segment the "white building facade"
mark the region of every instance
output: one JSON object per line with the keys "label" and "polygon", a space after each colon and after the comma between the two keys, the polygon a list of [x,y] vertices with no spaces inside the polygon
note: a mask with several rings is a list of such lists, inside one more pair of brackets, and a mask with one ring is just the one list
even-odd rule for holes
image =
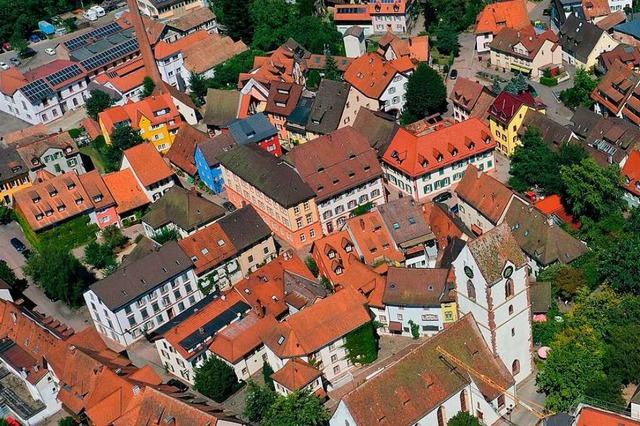
{"label": "white building facade", "polygon": [[385,202],[384,195],[383,179],[381,177],[365,183],[340,194],[323,201],[317,203],[322,226],[324,233],[329,234],[344,227],[346,221],[350,216],[350,212],[359,205],[362,205],[370,202],[375,206]]}

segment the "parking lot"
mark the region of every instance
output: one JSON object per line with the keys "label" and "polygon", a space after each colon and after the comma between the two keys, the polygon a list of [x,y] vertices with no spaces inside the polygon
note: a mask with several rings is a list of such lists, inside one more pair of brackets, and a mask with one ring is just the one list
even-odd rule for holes
{"label": "parking lot", "polygon": [[17,238],[25,244],[30,249],[32,248],[26,239],[19,225],[15,222],[10,222],[9,224],[0,226],[0,247],[3,247],[0,251],[0,259],[4,260],[11,269],[15,272],[18,277],[23,278],[24,276],[22,269],[25,263],[25,259],[23,255],[13,248],[10,241],[13,237]]}

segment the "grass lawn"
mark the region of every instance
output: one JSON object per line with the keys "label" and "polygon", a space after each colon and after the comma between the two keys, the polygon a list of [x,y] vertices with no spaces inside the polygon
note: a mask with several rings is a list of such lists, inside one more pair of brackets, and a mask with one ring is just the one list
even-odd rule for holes
{"label": "grass lawn", "polygon": [[105,166],[101,155],[94,147],[90,145],[85,145],[87,146],[80,147],[79,150],[81,153],[90,157],[94,165],[101,174],[105,172]]}
{"label": "grass lawn", "polygon": [[41,244],[55,243],[57,245],[61,245],[69,250],[86,244],[96,239],[96,233],[98,230],[98,225],[89,223],[89,216],[83,215],[62,224],[48,231],[45,231],[37,236]]}

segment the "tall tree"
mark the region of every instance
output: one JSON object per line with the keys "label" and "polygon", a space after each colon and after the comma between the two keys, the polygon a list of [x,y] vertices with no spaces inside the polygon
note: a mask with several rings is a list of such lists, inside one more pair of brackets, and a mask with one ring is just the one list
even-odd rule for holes
{"label": "tall tree", "polygon": [[221,23],[224,28],[224,33],[236,40],[241,40],[247,44],[251,44],[254,32],[252,20],[247,19],[250,15],[250,6],[252,6],[252,1],[222,0],[215,0],[214,5],[214,11],[217,11]]}
{"label": "tall tree", "polygon": [[211,356],[196,370],[195,383],[195,389],[210,398],[219,403],[227,399],[234,391],[238,384],[238,381],[234,369],[220,359],[215,356]]}
{"label": "tall tree", "polygon": [[274,390],[275,390],[275,387],[274,382],[271,376],[274,374],[274,370],[268,362],[265,362],[262,371],[265,384],[269,389]]}
{"label": "tall tree", "polygon": [[328,421],[330,417],[319,398],[307,392],[301,391],[296,391],[286,396],[278,396],[276,400],[264,414],[262,419],[261,426],[298,426],[302,425],[309,426],[318,426],[325,425]]}
{"label": "tall tree", "polygon": [[85,260],[86,263],[98,269],[114,268],[116,265],[116,260],[110,247],[106,244],[100,244],[95,241],[92,241],[86,245],[84,250]]}
{"label": "tall tree", "polygon": [[91,90],[90,95],[85,104],[87,115],[96,121],[98,118],[98,114],[113,105],[113,101],[110,96],[106,93],[100,90]]}
{"label": "tall tree", "polygon": [[591,98],[591,94],[599,82],[591,78],[591,77],[584,68],[580,67],[576,72],[574,79],[574,83],[573,87],[563,90],[560,94],[560,99],[569,109],[576,109],[579,107],[590,107],[595,103]]}
{"label": "tall tree", "polygon": [[312,16],[316,14],[317,10],[316,9],[315,0],[297,0],[296,2],[298,13],[300,17],[308,16]]}
{"label": "tall tree", "polygon": [[190,74],[189,83],[190,87],[190,91],[198,98],[202,98],[206,96],[208,88],[208,83],[206,78],[201,74],[192,71]]}
{"label": "tall tree", "polygon": [[112,132],[111,137],[111,142],[112,146],[118,149],[123,151],[144,142],[144,140],[138,131],[134,130],[131,126],[123,125],[121,126],[116,126]]}
{"label": "tall tree", "polygon": [[537,185],[541,186],[547,194],[552,193],[557,193],[561,187],[561,183],[558,178],[559,168],[557,162],[557,158],[547,143],[543,141],[539,130],[534,127],[528,127],[521,141],[521,145],[516,148],[511,160],[510,178],[509,183],[512,187],[518,191],[525,191],[530,190],[532,186]]}
{"label": "tall tree", "polygon": [[326,56],[326,61],[324,73],[324,78],[335,81],[342,81],[342,77],[343,73],[339,70],[336,62],[333,56],[329,52]]}
{"label": "tall tree", "polygon": [[565,188],[566,195],[565,199],[573,214],[580,216],[585,216],[594,220],[600,219],[610,213],[622,210],[625,204],[622,198],[623,193],[620,184],[620,172],[617,165],[612,165],[604,168],[599,165],[591,158],[586,158],[578,164],[561,167],[561,178]]}
{"label": "tall tree", "polygon": [[255,31],[252,43],[253,48],[269,51],[275,49],[285,42],[289,36],[289,23],[296,21],[295,8],[284,0],[253,0],[250,12],[250,18],[253,24]]}
{"label": "tall tree", "polygon": [[584,159],[588,157],[589,155],[583,146],[579,144],[575,143],[565,143],[560,146],[557,153],[558,161],[559,165],[563,166],[569,166],[580,163]]}
{"label": "tall tree", "polygon": [[33,278],[36,283],[43,288],[48,295],[61,299],[68,305],[73,307],[82,305],[82,295],[87,286],[92,283],[95,279],[70,252],[58,245],[51,244],[41,246],[38,251],[31,256],[28,260],[25,269],[25,273]]}
{"label": "tall tree", "polygon": [[333,23],[316,16],[306,16],[299,18],[298,22],[294,21],[290,22],[287,29],[287,36],[294,39],[312,53],[319,54],[324,54],[328,51],[335,55],[344,55],[344,47],[341,34]]}
{"label": "tall tree", "polygon": [[265,55],[265,52],[258,50],[249,50],[236,55],[225,62],[215,67],[215,72],[214,77],[207,82],[209,87],[219,89],[224,89],[237,90],[238,78],[240,73],[245,73],[251,70],[253,66],[255,56],[260,56]]}
{"label": "tall tree", "polygon": [[143,90],[140,96],[140,98],[146,98],[152,95],[154,90],[156,86],[155,83],[151,77],[147,76],[143,78]]}
{"label": "tall tree", "polygon": [[[407,87],[405,109],[403,113],[408,115],[408,119],[414,121],[436,113],[444,113],[447,109],[447,101],[446,88],[440,75],[432,68],[425,64],[420,64],[415,72],[409,77]],[[404,122],[411,122],[406,119],[403,119]]]}
{"label": "tall tree", "polygon": [[634,234],[616,240],[609,246],[607,250],[603,250],[600,254],[599,270],[603,277],[610,283],[613,288],[622,293],[632,293],[636,295],[640,295],[640,262],[640,235]]}
{"label": "tall tree", "polygon": [[462,411],[457,414],[449,419],[447,426],[481,426],[480,420],[469,413]]}
{"label": "tall tree", "polygon": [[434,44],[440,53],[447,55],[453,54],[454,56],[458,56],[460,51],[459,36],[457,32],[449,25],[444,23],[436,26],[435,30],[433,31],[433,35],[435,35],[435,40]]}
{"label": "tall tree", "polygon": [[276,392],[266,386],[261,386],[250,380],[247,387],[246,404],[244,415],[252,422],[260,422],[263,416],[275,402],[277,398]]}

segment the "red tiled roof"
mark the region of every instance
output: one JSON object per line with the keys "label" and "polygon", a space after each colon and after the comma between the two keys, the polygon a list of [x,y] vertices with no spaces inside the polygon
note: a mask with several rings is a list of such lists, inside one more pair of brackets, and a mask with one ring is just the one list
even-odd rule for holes
{"label": "red tiled roof", "polygon": [[243,41],[234,41],[229,37],[216,34],[209,34],[208,37],[191,42],[182,49],[182,53],[184,58],[184,65],[187,70],[199,73],[203,73],[208,71],[221,64],[236,55],[248,50],[248,48]]}
{"label": "red tiled roof", "polygon": [[630,154],[621,172],[623,177],[623,182],[624,188],[635,195],[640,196],[640,151],[634,149]]}
{"label": "red tiled roof", "polygon": [[117,205],[116,212],[121,215],[130,211],[144,206],[150,203],[146,195],[138,184],[133,172],[129,169],[118,171],[104,175],[103,179],[107,187],[115,200]]}
{"label": "red tiled roof", "polygon": [[628,100],[633,96],[634,90],[640,83],[640,76],[625,64],[616,59],[609,67],[607,72],[598,85],[591,94],[591,98],[603,105],[614,114],[618,114]]}
{"label": "red tiled roof", "polygon": [[105,73],[98,75],[95,79],[96,82],[102,85],[109,83],[116,89],[122,93],[126,93],[135,89],[143,85],[143,81],[147,74],[142,58],[137,58],[127,62],[116,68],[112,69]]}
{"label": "red tiled roof", "polygon": [[300,390],[318,378],[322,376],[322,372],[309,364],[300,358],[293,358],[271,376],[273,380],[291,391]]}
{"label": "red tiled roof", "polygon": [[506,91],[500,93],[491,106],[489,110],[489,115],[503,123],[508,124],[523,104],[535,109],[544,109],[547,107],[542,102],[536,101],[530,93],[526,92],[516,95],[514,95]]}
{"label": "red tiled roof", "polygon": [[79,176],[80,181],[96,210],[103,209],[115,205],[115,201],[102,177],[96,169]]}
{"label": "red tiled roof", "polygon": [[165,162],[160,154],[151,142],[145,142],[128,149],[124,151],[123,155],[128,161],[133,172],[144,186],[149,186],[155,183],[173,176],[173,172]]}
{"label": "red tiled roof", "polygon": [[279,318],[288,311],[285,300],[285,285],[284,276],[285,272],[290,272],[315,281],[315,278],[308,269],[302,260],[296,254],[288,255],[284,254],[256,270],[247,278],[237,283],[234,287],[252,307],[261,306],[265,308],[266,314]]}
{"label": "red tiled roof", "polygon": [[[503,28],[495,37],[490,44],[491,49],[506,53],[512,56],[521,57],[530,60],[534,59],[545,44],[546,41],[552,42],[551,51],[555,51],[558,45],[558,37],[551,30],[547,30],[539,34],[532,26],[528,26],[519,30],[511,28]],[[526,50],[526,54],[522,53],[522,50],[515,50],[514,47],[520,45]]]}
{"label": "red tiled roof", "polygon": [[165,41],[160,41],[154,48],[154,54],[156,60],[161,60],[180,53],[184,49],[193,44],[206,39],[211,40],[210,35],[206,30],[199,30],[182,38],[175,41],[176,42],[169,43]]}
{"label": "red tiled roof", "polygon": [[404,255],[397,247],[385,224],[380,212],[376,210],[348,219],[346,226],[366,264],[373,264],[379,259],[384,258],[393,261],[400,262],[404,260]]}
{"label": "red tiled roof", "polygon": [[453,124],[446,120],[437,124],[429,129],[430,131],[416,135],[403,128],[398,130],[381,159],[392,168],[398,169],[413,178],[426,174],[468,157],[495,149],[496,143],[492,136],[489,128],[479,119],[472,116],[469,120]]}
{"label": "red tiled roof", "polygon": [[7,144],[14,144],[20,142],[24,140],[43,137],[49,134],[47,127],[41,123],[23,129],[8,133],[3,135],[3,141]]}
{"label": "red tiled roof", "polygon": [[[148,36],[149,43],[153,46],[158,42],[163,33],[166,26],[165,24],[149,18],[146,16],[142,16],[143,23]],[[120,26],[125,29],[130,28],[133,26],[129,11],[125,11],[117,21]]]}
{"label": "red tiled roof", "polygon": [[493,355],[487,346],[471,314],[468,314],[421,345],[380,373],[344,396],[342,400],[358,425],[377,425],[384,419],[386,424],[403,425],[412,425],[436,409],[444,401],[456,395],[473,380],[485,398],[491,402],[501,393],[473,375],[451,368],[451,363],[444,359],[437,349],[439,347],[454,355],[483,375],[490,377],[503,388],[510,388],[514,383],[513,378],[499,358]]}
{"label": "red tiled roof", "polygon": [[576,426],[640,426],[640,421],[638,421],[622,415],[606,411],[592,407],[585,407],[580,410],[578,417]]}
{"label": "red tiled roof", "polygon": [[568,212],[566,210],[562,203],[560,196],[555,194],[553,194],[545,197],[534,204],[536,208],[546,215],[554,215],[577,231],[581,228],[581,223],[577,217],[575,217]]}
{"label": "red tiled roof", "polygon": [[[140,121],[143,116],[150,121],[152,125],[164,124],[171,130],[179,128],[182,122],[180,115],[173,101],[171,94],[165,92],[164,94],[151,96],[143,99],[137,102],[129,101],[124,105],[111,107],[99,113],[99,119],[104,125],[108,133],[111,134],[115,126],[123,122],[128,122],[135,131],[140,129]],[[156,115],[156,112],[169,109],[167,113]],[[174,124],[169,124],[171,120]]]}
{"label": "red tiled roof", "polygon": [[317,201],[321,202],[365,183],[381,177],[382,170],[378,161],[376,152],[372,149],[367,139],[349,125],[312,140],[295,148],[287,155],[304,181],[313,189],[317,196]]}
{"label": "red tiled roof", "polygon": [[81,121],[81,124],[87,132],[93,141],[94,140],[98,137],[102,135],[98,122],[88,117]]}
{"label": "red tiled roof", "polygon": [[478,16],[474,33],[479,34],[491,33],[495,35],[503,28],[507,27],[516,29],[520,29],[530,25],[527,9],[524,1],[520,0],[512,0],[514,1],[498,2],[487,5]]}
{"label": "red tiled roof", "polygon": [[368,97],[374,99],[378,99],[391,82],[398,71],[392,64],[377,54],[370,52],[353,60],[351,64],[344,73],[344,80],[349,83],[359,91]]}
{"label": "red tiled roof", "polygon": [[215,223],[177,242],[182,249],[194,262],[196,275],[200,275],[214,268],[237,254],[237,250],[232,243],[229,237],[224,231],[219,223]]}
{"label": "red tiled roof", "polygon": [[404,268],[390,267],[387,273],[387,278],[382,301],[384,305],[407,306],[440,306],[441,302],[450,301],[449,290],[454,288],[453,283],[448,287],[450,273],[449,269],[441,268]]}
{"label": "red tiled roof", "polygon": [[265,110],[266,113],[279,115],[284,117],[288,117],[294,109],[295,109],[302,94],[304,87],[295,83],[277,82],[273,82],[269,88],[269,93]]}
{"label": "red tiled roof", "polygon": [[190,176],[195,176],[197,173],[197,167],[195,163],[195,149],[198,144],[209,139],[208,135],[185,122],[182,125],[165,157],[174,165],[182,170]]}
{"label": "red tiled roof", "polygon": [[590,21],[596,18],[607,16],[612,13],[607,0],[582,0],[582,7],[585,17]]}
{"label": "red tiled roof", "polygon": [[465,202],[479,212],[493,223],[496,224],[507,208],[514,194],[511,189],[487,174],[480,171],[473,165],[469,164],[463,176],[455,190],[456,194]]}
{"label": "red tiled roof", "polygon": [[21,87],[27,84],[28,82],[24,75],[20,72],[18,68],[11,67],[7,70],[0,70],[0,92],[6,95],[11,96]]}
{"label": "red tiled roof", "polygon": [[275,50],[270,56],[255,56],[252,70],[247,73],[241,73],[239,76],[238,88],[241,89],[251,78],[263,84],[268,85],[275,81],[279,81],[291,83],[295,82],[294,74],[295,62],[294,53],[290,47],[284,45]]}
{"label": "red tiled roof", "polygon": [[252,311],[245,317],[238,321],[231,324],[216,335],[214,341],[209,345],[209,350],[218,356],[233,364],[244,358],[251,353],[257,348],[262,345],[261,335],[278,324],[277,320],[271,316],[260,317],[256,312]]}
{"label": "red tiled roof", "polygon": [[63,174],[33,185],[29,188],[20,191],[14,194],[16,209],[20,210],[33,230],[37,231],[54,226],[64,221],[89,212],[94,207],[91,200],[81,184],[78,175],[74,172],[68,172]]}
{"label": "red tiled roof", "polygon": [[291,358],[307,355],[317,351],[371,320],[370,314],[366,306],[366,300],[359,292],[348,288],[333,294],[292,315],[262,335],[263,342],[280,358]]}

